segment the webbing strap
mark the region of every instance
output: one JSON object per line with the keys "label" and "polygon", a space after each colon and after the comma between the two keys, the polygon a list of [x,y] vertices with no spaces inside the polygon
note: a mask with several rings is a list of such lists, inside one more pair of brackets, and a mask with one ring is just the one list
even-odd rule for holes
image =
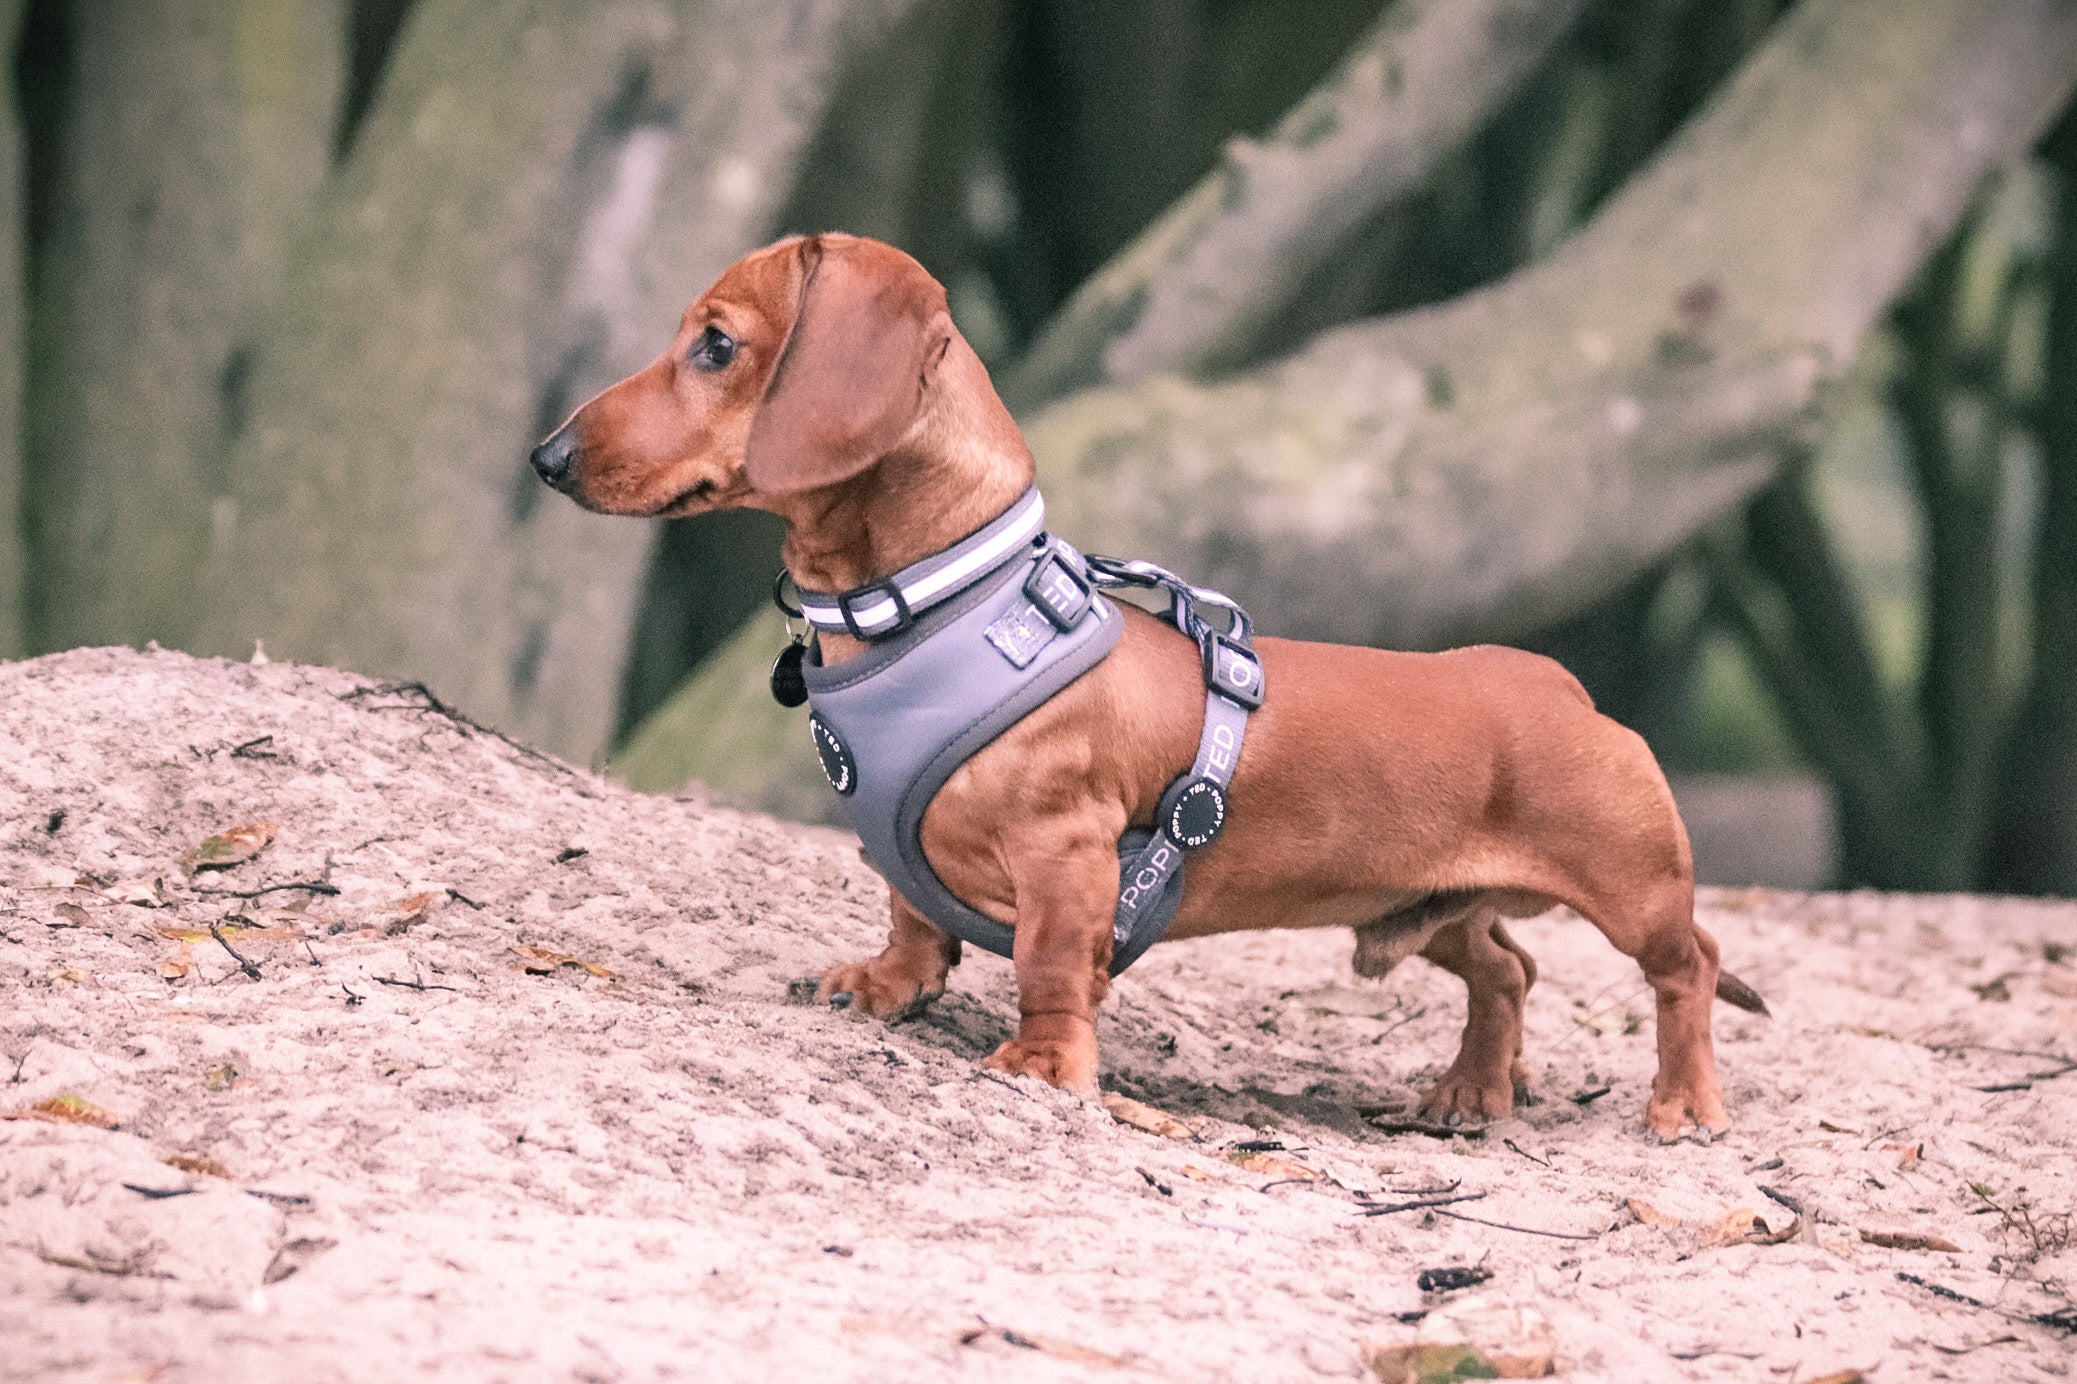
{"label": "webbing strap", "polygon": [[[1170,599],[1170,617],[1177,629],[1198,643],[1207,688],[1204,721],[1192,769],[1172,783],[1161,799],[1152,836],[1121,867],[1121,889],[1115,912],[1111,974],[1119,973],[1165,934],[1174,912],[1165,887],[1182,866],[1186,852],[1210,843],[1224,826],[1227,788],[1237,765],[1250,713],[1261,703],[1264,685],[1260,662],[1251,645],[1251,626],[1243,609],[1222,593],[1193,586],[1161,567],[1142,561],[1124,562],[1092,555],[1085,559],[1091,583],[1104,589],[1131,586],[1165,591]],[[1230,627],[1222,634],[1195,612],[1200,604],[1227,611]]]}

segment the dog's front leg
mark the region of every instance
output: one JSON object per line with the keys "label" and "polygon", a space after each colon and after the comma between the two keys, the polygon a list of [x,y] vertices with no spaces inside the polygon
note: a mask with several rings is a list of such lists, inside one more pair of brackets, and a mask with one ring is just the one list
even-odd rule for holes
{"label": "dog's front leg", "polygon": [[985,1065],[1013,1075],[1029,1075],[1083,1095],[1097,1090],[1096,1010],[1107,992],[1118,883],[1116,840],[1078,831],[1052,849],[1036,848],[1010,864],[1017,897],[1013,961],[1017,978],[1020,1019],[1018,1037],[1000,1046]]}
{"label": "dog's front leg", "polygon": [[821,976],[816,999],[842,1007],[855,1006],[865,1013],[891,1021],[913,1017],[944,992],[948,970],[960,960],[961,943],[929,922],[896,891],[889,889],[891,924],[886,948],[870,960],[835,967]]}

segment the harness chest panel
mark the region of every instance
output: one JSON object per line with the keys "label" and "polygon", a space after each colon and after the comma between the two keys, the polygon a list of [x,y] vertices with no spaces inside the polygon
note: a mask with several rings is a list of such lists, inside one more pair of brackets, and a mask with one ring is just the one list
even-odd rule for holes
{"label": "harness chest panel", "polygon": [[1095,596],[1072,627],[1062,631],[1024,590],[1028,581],[1058,550],[1050,546],[1007,564],[998,574],[917,618],[911,628],[832,668],[811,654],[801,667],[812,709],[811,726],[822,762],[871,863],[904,898],[945,931],[999,955],[1010,956],[1014,931],[964,904],[943,885],[923,854],[920,836],[922,817],[941,786],[967,759],[1103,659],[1122,636],[1123,618],[1110,602]]}

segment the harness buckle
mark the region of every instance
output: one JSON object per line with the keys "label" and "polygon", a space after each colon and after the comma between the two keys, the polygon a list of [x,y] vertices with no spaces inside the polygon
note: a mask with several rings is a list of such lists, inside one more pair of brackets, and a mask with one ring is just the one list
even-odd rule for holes
{"label": "harness buckle", "polygon": [[[835,603],[846,628],[853,637],[866,641],[900,632],[912,624],[912,613],[899,587],[892,579],[857,587],[842,593],[835,598]],[[891,600],[897,613],[894,622],[882,629],[869,633],[861,627],[853,605],[883,596]]]}
{"label": "harness buckle", "polygon": [[1261,707],[1264,691],[1264,676],[1259,657],[1251,647],[1227,635],[1213,632],[1200,643],[1204,679],[1207,686],[1250,711]]}
{"label": "harness buckle", "polygon": [[1055,543],[1035,566],[1024,582],[1023,593],[1061,633],[1072,630],[1089,611],[1093,598],[1093,586],[1073,567]]}

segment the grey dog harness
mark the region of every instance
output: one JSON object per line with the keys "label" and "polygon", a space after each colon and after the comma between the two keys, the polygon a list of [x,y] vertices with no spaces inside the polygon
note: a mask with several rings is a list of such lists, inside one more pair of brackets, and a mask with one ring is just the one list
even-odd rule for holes
{"label": "grey dog harness", "polygon": [[[817,753],[873,865],[906,900],[947,933],[1004,957],[1012,954],[1014,931],[966,905],[946,888],[923,854],[922,817],[944,782],[975,753],[1106,657],[1122,635],[1123,617],[1099,590],[1138,586],[1167,593],[1174,627],[1198,643],[1208,695],[1196,761],[1163,793],[1153,830],[1129,830],[1120,841],[1120,888],[1115,912],[1111,974],[1118,974],[1164,934],[1182,898],[1184,853],[1211,843],[1225,823],[1227,786],[1237,765],[1249,713],[1262,702],[1263,680],[1245,612],[1220,593],[1190,586],[1157,565],[1086,556],[1044,531],[1044,503],[1034,486],[996,520],[959,543],[878,582],[835,595],[802,590],[799,609],[817,631],[850,633],[869,644],[864,654],[828,667],[813,648],[801,662]],[[1222,634],[1196,611],[1200,605],[1224,610],[1231,624]]]}

